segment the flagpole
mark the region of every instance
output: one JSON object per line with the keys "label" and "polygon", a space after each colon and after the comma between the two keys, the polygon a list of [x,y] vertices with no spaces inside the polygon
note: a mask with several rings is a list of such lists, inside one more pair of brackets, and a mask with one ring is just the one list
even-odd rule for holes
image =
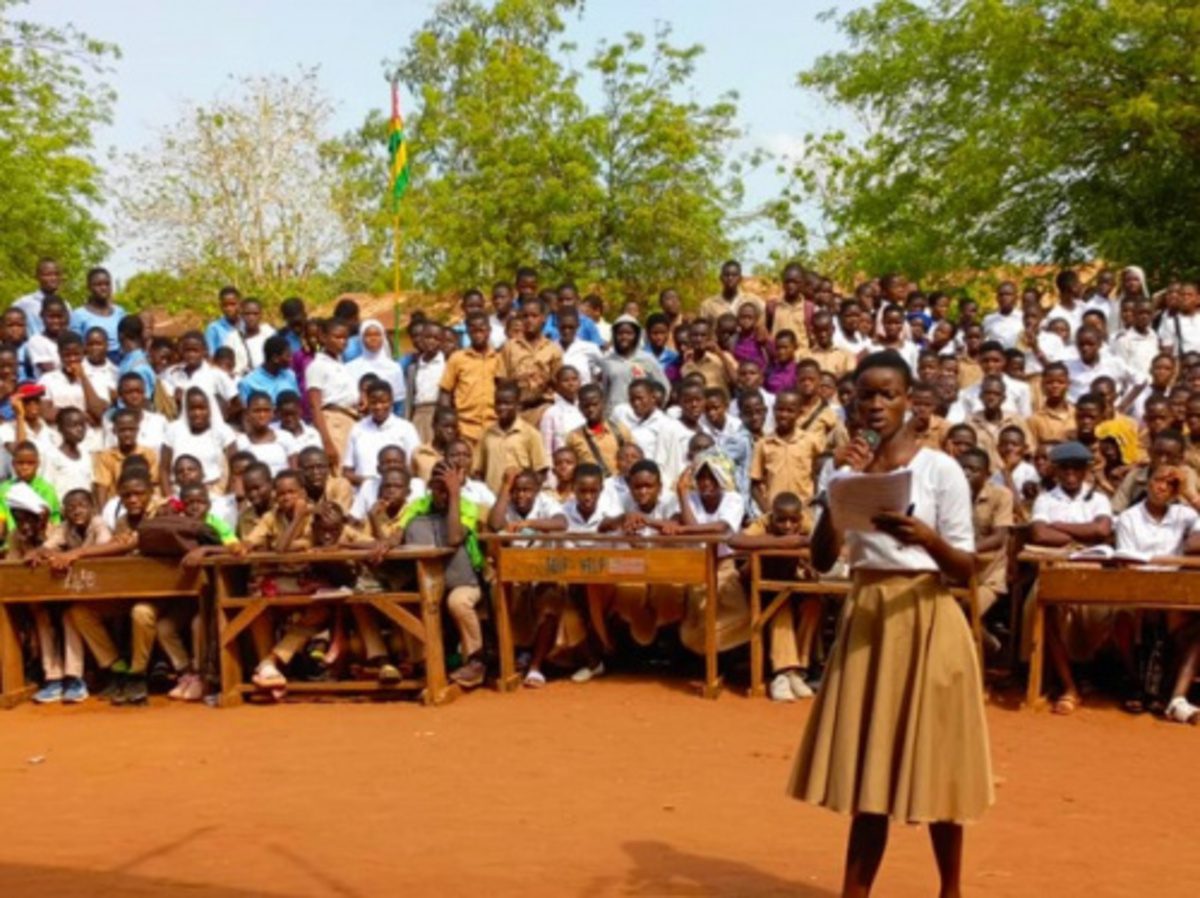
{"label": "flagpole", "polygon": [[394,354],[397,358],[401,355],[401,308],[400,280],[401,268],[400,264],[401,244],[400,218],[398,213],[393,216],[393,284],[394,306],[393,310],[394,318],[393,346]]}

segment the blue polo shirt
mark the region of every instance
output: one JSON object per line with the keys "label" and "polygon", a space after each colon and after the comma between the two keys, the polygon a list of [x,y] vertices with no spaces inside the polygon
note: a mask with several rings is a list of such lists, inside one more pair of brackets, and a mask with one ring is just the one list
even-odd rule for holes
{"label": "blue polo shirt", "polygon": [[278,397],[281,393],[289,391],[299,394],[300,392],[295,373],[289,368],[284,368],[278,375],[273,376],[266,370],[265,366],[260,366],[250,372],[241,379],[239,386],[239,393],[243,402],[247,403],[251,393],[258,392],[265,393],[270,396],[273,404],[277,403]]}
{"label": "blue polo shirt", "polygon": [[233,332],[239,329],[237,325],[230,324],[223,315],[222,317],[208,325],[205,331],[205,340],[210,359],[214,356],[218,349],[225,345],[227,337]]}
{"label": "blue polo shirt", "polygon": [[108,343],[108,356],[115,363],[120,360],[120,349],[117,331],[120,321],[125,317],[126,313],[121,307],[115,304],[110,304],[110,314],[106,315],[97,314],[86,304],[75,309],[71,315],[71,329],[82,337],[86,337],[86,333],[93,328],[99,328],[105,332]]}
{"label": "blue polo shirt", "polygon": [[[603,340],[595,323],[585,315],[579,314],[579,325],[577,333],[577,337],[599,346],[603,346]],[[560,337],[557,325],[557,316],[555,312],[547,318],[543,331],[544,336],[556,342]]]}

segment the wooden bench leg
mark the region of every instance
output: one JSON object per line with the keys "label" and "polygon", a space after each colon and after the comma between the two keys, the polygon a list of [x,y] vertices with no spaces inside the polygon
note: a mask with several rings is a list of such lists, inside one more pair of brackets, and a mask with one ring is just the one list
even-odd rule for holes
{"label": "wooden bench leg", "polygon": [[25,682],[23,653],[12,618],[13,606],[6,604],[0,604],[0,707],[10,708],[22,702],[32,694],[32,687],[27,687]]}
{"label": "wooden bench leg", "polygon": [[520,678],[516,670],[515,648],[513,638],[510,614],[511,602],[510,600],[512,585],[506,582],[498,582],[494,594],[496,598],[495,605],[500,674],[498,685],[499,691],[508,692],[516,690],[520,684]]}
{"label": "wooden bench leg", "polygon": [[438,705],[450,702],[460,694],[461,690],[456,684],[449,684],[445,664],[441,604],[444,587],[443,566],[441,561],[417,560],[418,589],[421,597],[421,613],[424,630],[425,672],[425,689],[422,695],[423,701],[428,704]]}
{"label": "wooden bench leg", "polygon": [[241,689],[244,675],[236,633],[229,635],[232,611],[222,604],[229,598],[228,571],[217,570],[214,577],[214,615],[216,623],[220,673],[220,690],[217,703],[222,707],[233,707],[243,703]]}
{"label": "wooden bench leg", "polygon": [[1027,708],[1036,709],[1042,705],[1042,686],[1044,666],[1045,640],[1045,617],[1047,610],[1046,606],[1039,600],[1035,598],[1036,604],[1034,611],[1033,630],[1031,636],[1031,653],[1026,703]]}
{"label": "wooden bench leg", "polygon": [[705,606],[705,682],[701,693],[705,698],[714,699],[720,695],[721,687],[718,664],[717,637],[718,584],[716,546],[710,546],[707,576],[707,598]]}
{"label": "wooden bench leg", "polygon": [[763,622],[761,612],[761,596],[758,580],[757,559],[755,559],[755,568],[752,575],[750,605],[751,634],[750,639],[750,686],[748,694],[752,697],[759,697],[766,694],[763,680],[764,648]]}

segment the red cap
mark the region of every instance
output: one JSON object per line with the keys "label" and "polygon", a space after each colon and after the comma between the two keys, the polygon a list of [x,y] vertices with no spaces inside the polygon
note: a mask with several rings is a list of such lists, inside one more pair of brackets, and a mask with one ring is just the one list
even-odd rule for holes
{"label": "red cap", "polygon": [[45,388],[39,384],[28,382],[19,385],[16,391],[17,397],[21,399],[37,399],[45,396]]}

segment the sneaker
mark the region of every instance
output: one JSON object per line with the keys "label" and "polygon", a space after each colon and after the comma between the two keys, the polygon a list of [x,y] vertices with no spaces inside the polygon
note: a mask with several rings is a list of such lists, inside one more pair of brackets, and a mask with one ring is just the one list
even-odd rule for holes
{"label": "sneaker", "polygon": [[270,690],[281,688],[286,688],[287,680],[270,658],[261,662],[256,669],[252,677],[252,682],[261,689]]}
{"label": "sneaker", "polygon": [[123,697],[125,705],[142,705],[148,701],[148,686],[146,677],[142,675],[130,675],[126,681]]}
{"label": "sneaker", "polygon": [[474,659],[450,673],[450,679],[465,688],[474,688],[479,686],[485,681],[486,669],[482,661]]}
{"label": "sneaker", "polygon": [[123,691],[123,682],[125,677],[125,673],[111,669],[106,683],[104,687],[98,694],[99,699],[116,703],[115,702],[117,698]]}
{"label": "sneaker", "polygon": [[792,695],[797,699],[808,699],[813,698],[814,692],[799,671],[794,670],[785,672]]}
{"label": "sneaker", "polygon": [[524,677],[523,683],[524,687],[537,689],[545,686],[547,682],[546,677],[540,671],[534,670],[530,670]]}
{"label": "sneaker", "polygon": [[111,677],[109,684],[104,691],[111,705],[116,706],[121,706],[127,703],[128,674],[114,672]]}
{"label": "sneaker", "polygon": [[63,703],[81,703],[85,701],[89,698],[89,692],[85,683],[82,678],[70,678],[66,683],[63,693]]}
{"label": "sneaker", "polygon": [[1184,697],[1175,697],[1168,705],[1164,715],[1167,720],[1194,725],[1200,723],[1200,709],[1193,705]]}
{"label": "sneaker", "polygon": [[170,692],[169,697],[173,699],[188,702],[196,702],[202,700],[204,693],[203,682],[198,674],[190,672],[182,675],[176,687]]}
{"label": "sneaker", "polygon": [[62,680],[49,680],[33,695],[32,700],[37,703],[42,704],[61,702],[64,696],[64,690]]}
{"label": "sneaker", "polygon": [[605,673],[605,667],[602,661],[594,667],[583,666],[573,673],[571,677],[572,682],[577,683],[585,683]]}
{"label": "sneaker", "polygon": [[796,697],[792,690],[787,674],[781,673],[774,677],[769,687],[769,696],[772,701],[783,702],[791,702],[796,700]]}

